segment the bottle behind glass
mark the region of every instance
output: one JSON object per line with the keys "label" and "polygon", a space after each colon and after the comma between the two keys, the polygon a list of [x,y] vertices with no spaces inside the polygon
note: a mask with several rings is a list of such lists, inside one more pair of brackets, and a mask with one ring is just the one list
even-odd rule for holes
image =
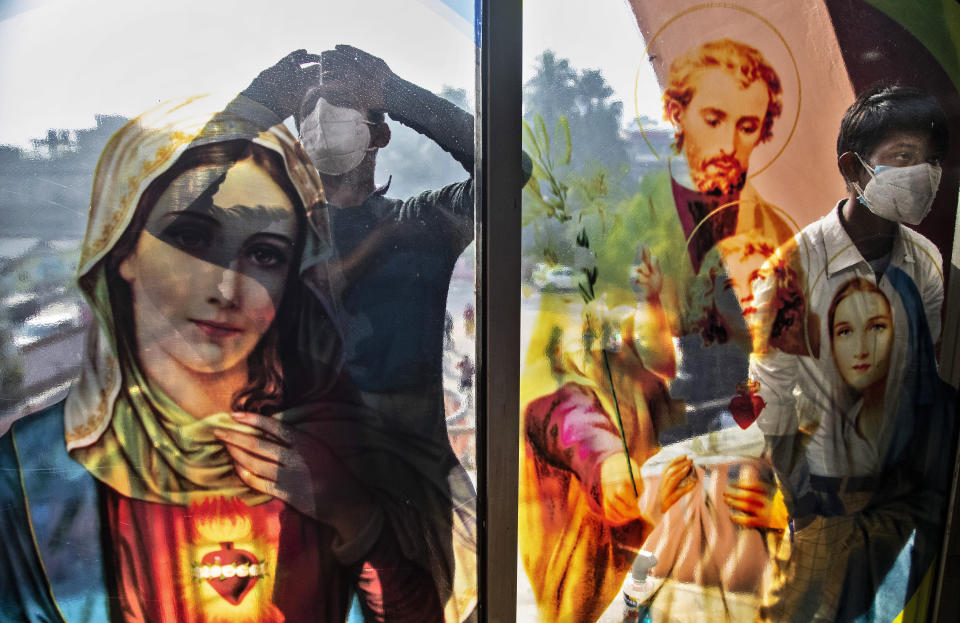
{"label": "bottle behind glass", "polygon": [[648,552],[640,551],[633,564],[631,572],[628,576],[623,588],[624,607],[622,619],[623,623],[649,623],[651,619],[649,607],[651,599],[657,585],[653,578],[649,577],[649,572],[655,565],[657,561],[654,555]]}

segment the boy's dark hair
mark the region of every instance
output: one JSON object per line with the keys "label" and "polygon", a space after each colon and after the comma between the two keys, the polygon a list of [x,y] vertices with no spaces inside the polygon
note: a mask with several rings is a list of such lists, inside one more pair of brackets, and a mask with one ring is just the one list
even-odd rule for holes
{"label": "boy's dark hair", "polygon": [[923,90],[913,87],[885,84],[878,84],[861,93],[843,115],[837,142],[837,157],[847,152],[856,152],[867,160],[879,142],[892,131],[925,131],[929,133],[935,154],[941,160],[946,158],[949,148],[949,132],[946,115],[935,98]]}

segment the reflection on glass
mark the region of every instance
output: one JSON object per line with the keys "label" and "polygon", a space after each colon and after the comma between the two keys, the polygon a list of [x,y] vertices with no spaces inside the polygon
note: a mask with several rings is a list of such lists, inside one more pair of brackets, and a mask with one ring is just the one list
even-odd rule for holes
{"label": "reflection on glass", "polygon": [[[31,148],[0,147],[2,193],[55,207],[35,220],[25,218],[31,203],[18,200],[8,215],[14,239],[2,241],[0,460],[9,482],[3,489],[7,545],[0,549],[1,611],[13,621],[66,616],[67,620],[351,620],[463,621],[477,615],[474,380],[476,368],[473,258],[473,121],[465,90],[444,86],[443,98],[397,76],[384,61],[353,46],[334,45],[319,55],[300,50],[265,68],[239,96],[177,98],[133,119],[100,114],[97,130],[53,130]],[[469,69],[474,62],[472,23],[464,35]],[[65,286],[79,263],[81,293]],[[84,202],[94,191],[82,243]],[[431,22],[431,32],[444,42],[443,25]],[[400,51],[397,63],[411,69],[409,54]],[[390,187],[411,199],[391,200]],[[446,16],[454,33],[462,18]],[[472,85],[472,72],[455,82]]]}
{"label": "reflection on glass", "polygon": [[[777,210],[746,185],[752,148],[772,136],[781,107],[780,79],[758,50],[738,41],[723,39],[692,47],[671,63],[663,114],[674,125],[674,153],[661,169],[645,173],[636,194],[606,213],[578,215],[576,241],[587,284],[578,284],[585,304],[577,320],[577,299],[544,288],[524,385],[547,391],[526,409],[527,470],[522,485],[541,499],[565,487],[569,506],[563,509],[520,508],[526,531],[520,545],[543,618],[596,620],[618,594],[635,551],[643,545],[657,557],[651,574],[660,581],[658,609],[685,608],[683,586],[692,582],[704,588],[706,599],[727,593],[742,595],[736,612],[743,614],[759,593],[766,552],[765,533],[782,529],[771,470],[764,467],[746,370],[750,348],[751,281],[762,264],[792,232]],[[536,117],[526,147],[537,154],[544,181],[558,188],[543,121]],[[545,559],[557,560],[558,551],[547,542],[532,544],[530,535],[543,520],[553,525],[565,559],[580,567],[552,569],[535,578]],[[539,333],[551,335],[550,377],[543,377],[537,364]],[[727,472],[771,475],[727,484]],[[555,224],[533,224],[568,231],[573,229],[554,211]],[[585,575],[575,586],[563,581],[567,572]],[[577,144],[564,134],[569,149],[576,152]],[[561,385],[560,391],[548,392],[551,381]],[[579,533],[577,540],[558,536]]]}
{"label": "reflection on glass", "polygon": [[[467,616],[476,603],[476,543],[475,490],[462,464],[472,467],[474,351],[468,311],[472,312],[472,281],[448,289],[459,258],[473,237],[474,185],[473,117],[453,103],[397,76],[384,61],[352,46],[341,45],[314,58],[319,64],[304,70],[306,84],[297,115],[301,139],[323,182],[332,236],[337,255],[344,328],[345,364],[366,405],[380,412],[396,429],[430,442],[436,449],[428,461],[450,502],[446,520],[452,528],[452,541],[445,544],[448,567],[456,570],[447,607],[448,620]],[[429,138],[462,165],[467,179],[402,200],[389,197],[392,178],[379,188],[375,183],[378,152],[389,145],[392,136],[385,115]],[[458,349],[450,298],[462,306],[463,322]]]}
{"label": "reflection on glass", "polygon": [[[895,617],[906,604],[901,596],[917,592],[933,561],[940,539],[954,426],[949,402],[954,391],[937,377],[934,345],[939,340],[943,285],[939,252],[929,240],[899,223],[929,210],[940,179],[939,162],[946,157],[947,119],[934,98],[915,88],[878,86],[861,94],[842,119],[837,150],[842,171],[849,184],[849,196],[820,220],[804,229],[794,244],[780,250],[758,295],[759,314],[764,318],[751,371],[768,406],[759,419],[783,487],[791,517],[791,547],[778,553],[762,613],[771,620],[804,620],[814,616],[850,621],[867,613]],[[888,208],[895,203],[903,213],[895,218]],[[898,179],[896,192],[888,186],[893,176]]]}
{"label": "reflection on glass", "polygon": [[[731,621],[892,620],[907,608],[907,620],[922,620],[942,520],[953,442],[951,389],[938,379],[934,357],[943,300],[940,250],[901,223],[920,223],[933,204],[946,151],[946,121],[935,100],[916,89],[877,89],[854,99],[835,33],[811,11],[758,12],[753,6],[629,3],[644,38],[634,59],[636,124],[621,126],[614,80],[623,59],[610,57],[602,70],[583,70],[549,49],[537,57],[527,86],[523,148],[534,163],[533,178],[524,190],[524,353],[521,392],[518,620],[566,621],[675,620]],[[823,42],[820,59],[794,53],[812,39]],[[810,206],[833,203],[847,183],[846,197],[822,218]],[[621,129],[596,141],[599,120]],[[842,127],[838,138],[822,132],[825,117]],[[561,44],[563,29],[553,22],[558,49],[588,56]]]}

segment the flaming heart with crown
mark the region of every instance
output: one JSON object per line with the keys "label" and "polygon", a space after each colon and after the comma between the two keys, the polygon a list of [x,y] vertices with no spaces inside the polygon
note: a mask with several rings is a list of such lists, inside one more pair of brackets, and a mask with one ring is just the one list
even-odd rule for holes
{"label": "flaming heart with crown", "polygon": [[245,504],[239,499],[233,498],[229,500],[219,497],[206,499],[191,506],[192,523],[195,533],[208,542],[219,543],[220,549],[206,553],[199,562],[193,564],[193,576],[198,581],[206,581],[220,595],[231,604],[238,605],[266,573],[266,563],[249,551],[235,548],[234,542],[248,540],[252,528]]}

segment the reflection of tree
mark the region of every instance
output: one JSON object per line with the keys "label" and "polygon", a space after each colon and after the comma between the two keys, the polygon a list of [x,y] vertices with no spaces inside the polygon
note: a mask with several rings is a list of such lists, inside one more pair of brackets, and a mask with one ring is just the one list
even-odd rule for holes
{"label": "reflection of tree", "polygon": [[128,121],[124,116],[98,114],[95,118],[97,127],[77,130],[75,131],[77,150],[78,155],[86,161],[92,160],[96,161],[110,137]]}
{"label": "reflection of tree", "polygon": [[535,263],[543,264],[544,269],[571,269],[583,282],[579,284],[592,299],[592,287],[596,280],[595,258],[590,248],[587,229],[603,236],[613,226],[619,206],[630,199],[624,181],[625,171],[614,177],[605,165],[592,160],[579,171],[572,170],[580,145],[575,149],[570,125],[565,116],[559,118],[551,136],[542,115],[533,112],[530,123],[523,122],[522,144],[531,161],[532,173],[522,193],[522,237],[525,275],[530,275]]}
{"label": "reflection of tree", "polygon": [[13,146],[0,145],[0,166],[5,168],[19,163],[23,156],[22,150]]}
{"label": "reflection of tree", "polygon": [[48,129],[46,138],[40,139],[34,139],[31,141],[35,150],[46,155],[51,158],[55,158],[61,156],[69,151],[73,151],[75,146],[75,142],[69,130],[59,129],[61,130]]}
{"label": "reflection of tree", "polygon": [[553,52],[547,50],[538,57],[536,75],[525,84],[525,118],[532,123],[534,114],[541,115],[547,127],[553,128],[562,116],[568,119],[572,141],[578,146],[571,165],[575,169],[581,170],[589,163],[600,164],[616,174],[629,168],[625,139],[621,135],[622,102],[610,100],[614,93],[599,69],[588,69],[578,72],[567,59],[557,58]]}
{"label": "reflection of tree", "polygon": [[538,65],[536,74],[525,86],[525,104],[527,120],[531,120],[534,113],[539,113],[544,119],[548,127],[553,127],[561,116],[570,116],[573,112],[576,93],[577,72],[570,65],[568,59],[557,59],[552,51],[547,50],[537,58]]}
{"label": "reflection of tree", "polygon": [[[433,190],[464,179],[468,176],[462,166],[434,142],[415,131],[399,123],[389,122],[392,136],[389,144],[377,154],[377,183],[382,184],[392,177],[389,196],[400,197],[413,196],[425,190]],[[466,90],[444,86],[439,93],[441,97],[472,113],[474,108],[472,103],[468,102]]]}
{"label": "reflection of tree", "polygon": [[467,90],[460,88],[455,88],[445,84],[441,89],[438,95],[454,104],[460,108],[469,112],[473,112],[473,105],[468,102],[467,97]]}

